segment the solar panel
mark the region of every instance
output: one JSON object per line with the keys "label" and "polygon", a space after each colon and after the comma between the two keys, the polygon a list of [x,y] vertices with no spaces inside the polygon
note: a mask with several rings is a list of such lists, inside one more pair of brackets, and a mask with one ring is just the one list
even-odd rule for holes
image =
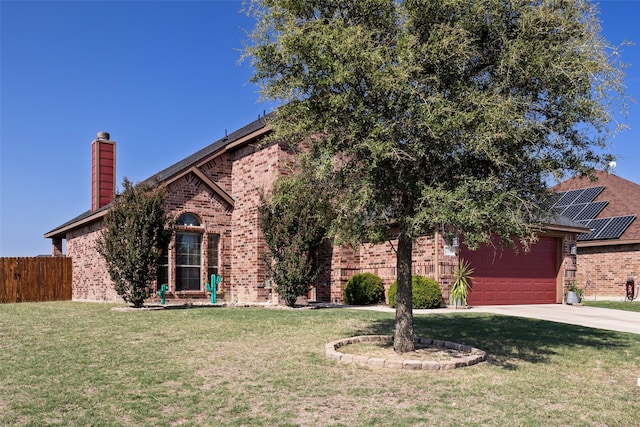
{"label": "solar panel", "polygon": [[579,197],[583,190],[571,190],[573,191],[569,191],[562,193],[558,193],[562,195],[558,201],[556,202],[555,206],[567,206],[571,205],[574,200]]}
{"label": "solar panel", "polygon": [[588,203],[573,219],[577,221],[593,219],[597,217],[597,216],[607,205],[609,201],[602,201],[596,202]]}
{"label": "solar panel", "polygon": [[593,201],[604,189],[604,186],[600,186],[594,187],[584,189],[582,193],[571,203],[573,204],[588,203]]}
{"label": "solar panel", "polygon": [[621,237],[624,232],[635,219],[635,215],[627,216],[604,218],[596,218],[603,210],[607,206],[608,201],[593,202],[605,188],[604,186],[599,186],[582,189],[566,191],[558,194],[558,199],[551,209],[556,213],[569,218],[591,229],[592,233],[584,233],[577,236],[578,241],[613,239]]}
{"label": "solar panel", "polygon": [[635,215],[632,216],[616,217],[611,218],[610,222],[602,229],[598,235],[597,239],[616,239],[620,237],[628,227],[635,219]]}
{"label": "solar panel", "polygon": [[[563,215],[573,220],[576,218],[587,205],[588,204],[582,203],[584,204],[574,204],[569,206],[563,211],[562,215]],[[592,218],[587,218],[590,219]]]}
{"label": "solar panel", "polygon": [[539,201],[539,204],[544,205],[551,206],[555,206],[557,203],[561,198],[564,193],[557,193],[553,192],[546,195],[548,196],[544,199]]}
{"label": "solar panel", "polygon": [[566,206],[557,206],[553,208],[554,212],[555,212],[576,221],[594,219],[604,208],[608,203],[606,200],[601,202],[582,203],[578,204],[576,203]]}
{"label": "solar panel", "polygon": [[578,235],[578,240],[581,241],[588,240],[592,240],[596,239],[599,233],[605,226],[610,220],[610,218],[605,218],[603,219],[593,219],[586,221],[579,221],[586,226],[585,227],[589,228],[593,231],[588,234],[586,233]]}
{"label": "solar panel", "polygon": [[565,206],[557,207],[553,206],[555,207],[552,207],[553,212],[559,215],[563,215],[562,214],[566,208]]}
{"label": "solar panel", "polygon": [[580,241],[593,240],[616,239],[620,237],[628,227],[635,220],[635,215],[630,216],[616,217],[609,218],[595,219],[587,221],[579,221],[587,227],[593,230],[591,234],[579,234],[577,239]]}
{"label": "solar panel", "polygon": [[594,220],[592,219],[590,220],[583,220],[577,221],[577,222],[586,227],[589,228],[591,223]]}

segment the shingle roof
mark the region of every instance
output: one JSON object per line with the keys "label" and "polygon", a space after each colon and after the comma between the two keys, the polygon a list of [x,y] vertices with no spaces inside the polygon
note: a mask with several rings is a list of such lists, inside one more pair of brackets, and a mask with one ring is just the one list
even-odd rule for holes
{"label": "shingle roof", "polygon": [[200,160],[234,142],[266,126],[266,116],[256,120],[213,143],[159,172],[145,181],[156,179],[161,182],[180,172],[196,163]]}
{"label": "shingle roof", "polygon": [[567,180],[551,188],[553,192],[563,192],[601,186],[604,188],[592,202],[608,202],[604,208],[596,217],[598,219],[602,218],[621,217],[635,215],[636,218],[615,242],[623,243],[626,241],[640,241],[640,199],[640,185],[637,184],[612,174],[601,171],[596,171],[594,176],[598,179],[593,181],[588,178],[582,177],[575,177]]}
{"label": "shingle roof", "polygon": [[[267,125],[267,115],[254,121],[181,160],[146,179],[145,182],[155,180],[162,182],[189,168],[201,160],[252,133],[263,128]],[[89,210],[81,214],[48,232],[43,235],[47,238],[58,237],[63,237],[69,227],[78,226],[99,219],[107,212],[111,205],[110,204],[93,211]],[[584,226],[561,215],[557,215],[543,220],[544,224],[565,228],[583,228]],[[581,184],[568,184],[570,180],[562,183],[552,189],[554,191],[565,191],[578,188],[584,188],[579,186]],[[640,235],[640,224],[635,224],[637,227]],[[640,186],[626,181],[627,182],[639,188]],[[575,188],[570,188],[571,185],[579,185]],[[635,211],[640,213],[640,208]],[[568,187],[560,187],[564,185]]]}
{"label": "shingle roof", "polygon": [[583,224],[578,223],[567,217],[562,215],[553,215],[542,219],[543,224],[550,226],[554,226],[564,228],[571,228],[580,229],[585,228]]}
{"label": "shingle roof", "polygon": [[[202,159],[247,136],[263,128],[267,125],[267,115],[260,118],[235,131],[172,165],[162,170],[156,174],[143,181],[147,182],[153,180],[161,182],[187,169]],[[44,234],[45,238],[59,237],[63,237],[67,229],[75,224],[80,225],[101,218],[111,206],[110,204],[93,211],[89,210],[81,214],[48,232]]]}

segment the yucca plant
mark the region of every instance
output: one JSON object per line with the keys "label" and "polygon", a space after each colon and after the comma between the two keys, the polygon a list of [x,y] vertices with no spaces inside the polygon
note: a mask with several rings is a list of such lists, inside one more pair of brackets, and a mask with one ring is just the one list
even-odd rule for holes
{"label": "yucca plant", "polygon": [[469,262],[463,259],[460,259],[459,264],[454,268],[453,275],[454,281],[451,286],[449,294],[450,303],[455,305],[456,307],[460,304],[466,307],[467,303],[468,292],[471,288],[471,282],[474,269],[470,267]]}

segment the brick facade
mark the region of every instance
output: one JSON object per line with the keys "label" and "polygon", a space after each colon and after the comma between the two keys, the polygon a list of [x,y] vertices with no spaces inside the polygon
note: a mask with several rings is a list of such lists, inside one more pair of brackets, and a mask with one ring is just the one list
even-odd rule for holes
{"label": "brick facade", "polygon": [[[263,254],[267,250],[259,225],[259,206],[262,195],[268,196],[276,179],[292,170],[293,156],[283,145],[275,143],[260,145],[260,139],[269,130],[252,123],[245,132],[237,131],[235,137],[224,138],[199,152],[158,173],[156,177],[167,190],[166,209],[168,214],[175,219],[186,213],[196,215],[200,220],[199,226],[177,226],[177,232],[197,233],[202,236],[199,290],[178,290],[176,284],[176,236],[169,245],[168,269],[169,298],[194,299],[208,299],[204,284],[208,279],[209,247],[206,242],[210,235],[219,235],[218,272],[222,277],[221,287],[224,291],[224,301],[235,303],[278,303],[278,298],[268,280]],[[105,261],[96,251],[96,242],[108,206],[84,214],[44,236],[52,238],[54,250],[59,252],[61,239],[67,239],[67,255],[73,258],[73,299],[92,301],[122,301],[114,289],[108,274]],[[385,243],[354,248],[325,245],[326,259],[319,278],[310,291],[309,299],[319,301],[342,302],[342,291],[345,283],[354,273],[371,272],[381,277],[387,290],[396,278],[396,240]],[[413,273],[433,278],[441,285],[446,300],[451,282],[453,269],[458,259],[455,249],[440,234],[419,238],[413,246]],[[563,260],[562,277],[575,270],[575,263]],[[565,253],[571,246],[565,241]]]}
{"label": "brick facade", "polygon": [[290,155],[277,144],[273,144],[260,150],[252,146],[246,146],[234,154],[232,181],[233,195],[237,199],[232,215],[233,228],[232,233],[232,260],[233,268],[231,274],[232,287],[230,297],[231,302],[268,302],[273,296],[265,282],[267,278],[266,266],[262,256],[266,249],[259,225],[259,214],[258,210],[261,195],[268,196],[273,184],[287,166]]}
{"label": "brick facade", "polygon": [[[358,273],[369,272],[380,277],[383,281],[386,292],[396,279],[396,255],[397,239],[389,242],[372,245],[363,245],[354,250],[349,247],[335,247],[331,249],[330,262],[325,263],[322,273],[314,290],[316,299],[335,302],[341,302],[343,288],[349,278]],[[414,243],[412,274],[433,278],[438,282],[443,290],[443,295],[448,296],[448,290],[451,284],[453,268],[457,261],[457,256],[453,255],[453,248],[447,246],[443,238],[439,236],[423,236]]]}
{"label": "brick facade", "polygon": [[[397,244],[396,239],[386,243],[374,245],[365,245],[354,251],[347,247],[333,249],[331,264],[326,264],[317,285],[316,293],[319,297],[327,294],[326,288],[330,289],[330,302],[342,302],[342,291],[348,279],[356,273],[369,272],[377,275],[382,278],[386,292],[396,279],[396,258],[394,250]],[[454,247],[441,236],[437,234],[433,236],[423,236],[414,243],[413,256],[412,274],[425,276],[436,280],[442,289],[444,301],[448,301],[449,290],[453,280],[453,271],[458,262],[458,248]],[[553,233],[543,235],[560,239],[562,246],[558,261],[558,273],[557,280],[559,292],[557,298],[557,302],[562,302],[562,296],[568,282],[576,277],[577,263],[577,256],[571,252],[576,243],[576,233]],[[331,280],[327,281],[327,271],[331,271]]]}
{"label": "brick facade", "polygon": [[627,216],[635,216],[634,220],[617,238],[604,238],[600,240],[585,240],[577,242],[577,271],[576,278],[578,286],[585,289],[585,299],[616,300],[623,300],[625,296],[625,284],[628,277],[632,277],[637,284],[640,280],[640,217],[640,185],[622,178],[614,174],[601,171],[595,171],[595,181],[580,177],[573,177],[553,187],[552,191],[561,192],[584,189],[595,187],[604,187],[593,202],[606,202],[604,209],[597,215],[596,219]]}
{"label": "brick facade", "polygon": [[122,301],[116,292],[107,270],[107,264],[103,257],[98,253],[96,244],[100,231],[103,227],[103,221],[98,221],[78,228],[67,234],[67,256],[72,257],[72,299],[86,301]]}
{"label": "brick facade", "polygon": [[[192,172],[167,185],[167,198],[165,204],[169,217],[177,218],[186,213],[195,214],[201,221],[201,226],[176,226],[176,232],[186,232],[202,234],[200,282],[201,286],[199,292],[200,296],[205,296],[205,290],[204,283],[209,280],[208,273],[209,249],[207,243],[209,234],[216,234],[220,236],[219,247],[219,273],[223,279],[220,285],[223,289],[229,287],[228,279],[231,273],[231,215],[232,209],[226,201],[204,184]],[[170,291],[174,292],[176,272],[175,256],[169,256],[169,281]],[[175,234],[169,246],[169,253],[174,255],[176,240]]]}
{"label": "brick facade", "polygon": [[636,286],[640,285],[640,244],[633,244],[629,245],[619,245],[584,247],[578,247],[578,254],[577,279],[579,287],[585,287],[585,298],[589,300],[623,300],[625,296],[625,284],[628,276],[634,278]]}

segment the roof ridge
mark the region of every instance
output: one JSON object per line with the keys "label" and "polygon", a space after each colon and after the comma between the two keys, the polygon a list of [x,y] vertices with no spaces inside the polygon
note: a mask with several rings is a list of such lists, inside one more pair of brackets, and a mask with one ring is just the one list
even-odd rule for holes
{"label": "roof ridge", "polygon": [[[275,113],[270,113],[259,117],[255,120],[195,152],[170,166],[143,180],[139,183],[146,183],[157,180],[161,182],[196,163],[203,158],[257,131],[267,126],[268,118]],[[107,211],[113,202],[96,210],[89,210],[84,212],[70,220],[44,234],[45,238],[55,237],[56,233],[67,229],[72,225],[76,223],[81,223],[95,215],[97,219],[104,215],[103,211]]]}

